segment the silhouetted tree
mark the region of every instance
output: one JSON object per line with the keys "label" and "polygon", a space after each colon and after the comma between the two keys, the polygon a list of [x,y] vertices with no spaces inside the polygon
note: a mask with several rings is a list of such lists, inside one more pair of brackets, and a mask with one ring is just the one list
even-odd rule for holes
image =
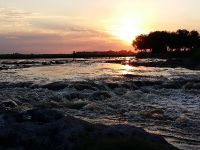
{"label": "silhouetted tree", "polygon": [[149,49],[151,49],[150,44],[149,46],[148,36],[146,35],[142,35],[144,34],[137,36],[135,40],[133,42],[133,46],[136,50],[140,50],[144,52],[145,52]]}
{"label": "silhouetted tree", "polygon": [[192,48],[196,48],[200,47],[200,36],[198,32],[193,30],[193,31],[190,32],[189,35],[190,47]]}
{"label": "silhouetted tree", "polygon": [[152,53],[154,54],[165,53],[167,52],[167,32],[163,31],[158,31],[154,32],[151,32],[148,36],[148,40],[149,44],[152,49]]}
{"label": "silhouetted tree", "polygon": [[178,31],[177,29],[177,36],[178,34],[177,42],[179,45],[179,47],[180,51],[184,50],[182,51],[187,50],[187,48],[190,48],[189,34],[190,32],[184,29],[184,30],[179,29]]}
{"label": "silhouetted tree", "polygon": [[169,34],[168,37],[168,45],[169,51],[175,51],[179,49],[179,45],[180,45],[178,41],[178,35],[174,32],[170,33],[167,34]]}
{"label": "silhouetted tree", "polygon": [[175,32],[160,31],[150,32],[150,33],[145,35],[143,34],[136,37],[132,44],[136,49],[142,52],[147,52],[149,49],[152,54],[166,54],[166,53],[171,51],[171,52],[175,51],[179,52],[186,51],[191,51],[192,49],[196,49],[200,48],[200,36],[198,32],[193,30],[194,31],[189,32],[189,31],[184,29],[182,30],[180,29]]}

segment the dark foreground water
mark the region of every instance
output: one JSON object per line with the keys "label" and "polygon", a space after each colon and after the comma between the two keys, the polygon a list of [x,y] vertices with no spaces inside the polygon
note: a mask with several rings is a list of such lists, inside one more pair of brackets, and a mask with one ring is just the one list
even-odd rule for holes
{"label": "dark foreground water", "polygon": [[[110,59],[81,59],[74,61],[67,59],[57,59],[21,60],[0,60],[0,101],[7,100],[11,100],[22,103],[17,109],[22,111],[36,107],[52,107],[60,110],[66,113],[91,122],[98,122],[106,124],[128,124],[143,127],[146,131],[164,136],[167,141],[176,146],[182,149],[200,149],[200,71],[181,68],[141,67],[128,66],[130,61],[135,61],[134,58],[114,58]],[[141,61],[153,61],[151,60],[138,60]]]}

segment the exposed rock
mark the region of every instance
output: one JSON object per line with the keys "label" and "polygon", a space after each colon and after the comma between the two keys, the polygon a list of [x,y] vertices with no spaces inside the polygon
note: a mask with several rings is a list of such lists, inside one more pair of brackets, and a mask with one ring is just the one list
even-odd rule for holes
{"label": "exposed rock", "polygon": [[[115,125],[109,126],[98,124],[93,124],[68,116],[64,116],[59,112],[52,110],[42,110],[36,109],[24,113],[8,114],[7,118],[13,118],[11,122],[11,120],[7,123],[8,119],[4,118],[4,122],[8,125],[4,126],[0,126],[0,149],[3,150],[13,149],[14,150],[55,150],[118,150],[127,149],[125,150],[140,149],[167,149],[165,150],[177,149],[166,142],[162,137],[145,132],[143,129],[132,126],[124,125]],[[25,115],[30,116],[30,120],[26,120],[22,117],[19,120],[19,116],[24,116]]]}
{"label": "exposed rock", "polygon": [[63,113],[61,112],[49,109],[32,109],[34,110],[29,110],[25,113],[22,115],[30,116],[31,121],[36,122],[41,122],[46,123],[50,122],[55,121],[63,117],[64,117]]}

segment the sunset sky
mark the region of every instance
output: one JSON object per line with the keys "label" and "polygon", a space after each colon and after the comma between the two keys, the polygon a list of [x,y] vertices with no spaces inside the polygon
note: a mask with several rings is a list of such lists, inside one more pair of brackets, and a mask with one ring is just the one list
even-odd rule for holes
{"label": "sunset sky", "polygon": [[111,50],[132,49],[131,42],[137,34],[145,33],[156,30],[165,30],[174,31],[180,28],[185,28],[189,30],[194,29],[200,31],[200,8],[199,10],[200,0],[0,0],[0,53],[71,53],[72,51],[101,50]]}

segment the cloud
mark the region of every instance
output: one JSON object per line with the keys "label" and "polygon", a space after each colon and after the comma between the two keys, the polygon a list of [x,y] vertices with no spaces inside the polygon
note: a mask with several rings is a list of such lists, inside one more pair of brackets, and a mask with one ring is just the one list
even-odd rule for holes
{"label": "cloud", "polygon": [[26,12],[21,10],[13,9],[0,8],[0,32],[4,32],[17,31],[21,30],[25,28],[27,28],[31,25],[30,24],[27,20],[27,18],[35,14],[28,12]]}
{"label": "cloud", "polygon": [[61,36],[56,34],[38,33],[13,33],[9,34],[6,34],[0,35],[0,43],[1,47],[0,48],[0,53],[52,53],[70,53],[74,50],[110,50],[108,49],[118,50],[123,49],[122,47],[122,43],[120,43],[120,41],[109,40],[104,38],[95,39],[83,37],[81,37],[77,39],[66,36]]}
{"label": "cloud", "polygon": [[0,30],[2,32],[22,32],[33,31],[37,32],[56,33],[62,34],[86,32],[92,34],[97,34],[99,33],[95,30],[97,29],[92,29],[81,24],[84,21],[79,18],[74,18],[66,16],[53,16],[45,15],[47,16],[42,15],[39,13],[32,13],[21,10],[11,9],[0,8],[0,21],[1,19]]}
{"label": "cloud", "polygon": [[121,49],[126,46],[121,42],[105,31],[101,29],[96,28],[92,28],[88,26],[82,24],[83,20],[76,18],[71,18],[67,16],[45,16],[38,13],[32,13],[21,10],[0,8],[0,18],[1,22],[0,27],[0,53],[54,53],[68,53],[74,50],[102,50],[117,49]]}
{"label": "cloud", "polygon": [[0,17],[3,17],[11,19],[11,18],[14,19],[24,18],[28,16],[32,15],[32,13],[17,9],[12,9],[0,8]]}

